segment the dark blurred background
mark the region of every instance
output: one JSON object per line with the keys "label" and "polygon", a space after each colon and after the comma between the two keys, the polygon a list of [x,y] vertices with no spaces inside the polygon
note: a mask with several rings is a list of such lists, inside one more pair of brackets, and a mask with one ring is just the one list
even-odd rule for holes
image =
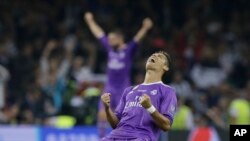
{"label": "dark blurred background", "polygon": [[179,101],[179,111],[184,110],[178,114],[177,125],[173,125],[173,129],[191,129],[199,125],[201,116],[205,114],[208,124],[223,130],[227,130],[230,123],[239,124],[250,124],[250,110],[249,106],[250,94],[250,1],[244,0],[111,0],[1,0],[0,7],[0,123],[17,125],[21,124],[52,125],[56,126],[53,119],[61,115],[67,115],[77,120],[73,125],[95,125],[98,99],[106,79],[106,56],[103,48],[92,35],[83,19],[84,12],[89,11],[93,12],[97,21],[107,32],[114,28],[118,27],[122,29],[126,36],[126,41],[130,41],[141,25],[142,19],[150,16],[154,22],[154,27],[140,45],[134,58],[132,73],[133,85],[143,82],[145,59],[152,53],[159,50],[165,50],[171,55],[173,61],[170,72],[163,81],[176,88]]}

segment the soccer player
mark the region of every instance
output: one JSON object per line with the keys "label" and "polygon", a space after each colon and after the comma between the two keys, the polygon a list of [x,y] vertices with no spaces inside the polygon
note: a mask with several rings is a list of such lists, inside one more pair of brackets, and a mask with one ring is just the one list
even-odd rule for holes
{"label": "soccer player", "polygon": [[106,93],[101,96],[101,99],[104,105],[107,118],[109,122],[113,129],[111,133],[105,137],[100,140],[103,141],[155,141],[159,138],[160,130],[167,131],[169,130],[173,121],[174,115],[176,111],[177,102],[175,90],[171,87],[167,85],[163,84],[162,80],[163,74],[169,70],[169,55],[164,52],[157,52],[150,56],[147,61],[146,66],[146,73],[145,78],[143,83],[133,87],[129,87],[125,89],[119,104],[114,112],[110,107],[111,103],[112,103],[111,99],[113,95],[112,93]]}
{"label": "soccer player", "polygon": [[[121,31],[115,30],[106,35],[101,27],[95,21],[92,13],[88,12],[84,14],[84,18],[88,26],[95,37],[98,38],[101,43],[106,50],[108,57],[107,69],[108,79],[105,85],[104,92],[107,93],[112,93],[111,104],[111,109],[115,109],[121,97],[123,90],[129,86],[130,86],[130,73],[132,62],[133,57],[138,43],[142,40],[148,31],[148,30],[152,28],[153,24],[150,18],[145,18],[143,21],[142,26],[135,36],[134,36],[133,40],[127,43],[124,42],[124,37]],[[103,123],[107,123],[105,112],[103,105],[100,100],[98,117],[99,127],[104,126]],[[104,132],[100,134],[105,134]],[[99,135],[102,136],[104,135]]]}

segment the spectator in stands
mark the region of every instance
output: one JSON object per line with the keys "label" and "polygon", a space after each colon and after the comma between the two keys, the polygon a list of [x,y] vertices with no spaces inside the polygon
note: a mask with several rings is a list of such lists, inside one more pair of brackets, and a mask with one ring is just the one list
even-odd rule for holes
{"label": "spectator in stands", "polygon": [[208,46],[203,49],[201,57],[201,61],[195,64],[191,71],[191,77],[195,84],[199,89],[207,89],[211,87],[212,86],[216,86],[224,81],[226,77],[226,74],[218,63],[216,53],[214,49]]}
{"label": "spectator in stands", "polygon": [[247,99],[250,105],[250,78],[247,82],[245,89],[244,88],[243,92],[244,97],[245,95],[246,101]]}
{"label": "spectator in stands", "polygon": [[197,127],[190,131],[190,132],[189,136],[188,141],[220,141],[220,139],[216,130],[211,125],[210,127],[208,123],[209,118],[205,115],[207,114],[202,114],[198,116],[196,120],[197,122]]}
{"label": "spectator in stands", "polygon": [[185,99],[182,97],[178,96],[177,98],[178,104],[177,113],[176,111],[175,119],[173,123],[172,128],[174,130],[190,130],[194,128],[194,123],[193,114],[190,107],[186,106],[185,103]]}
{"label": "spectator in stands", "polygon": [[50,56],[52,52],[54,49],[58,49],[59,44],[56,40],[52,40],[47,43],[47,44],[40,61],[41,73],[41,85],[44,92],[53,99],[53,103],[55,107],[57,112],[60,112],[62,104],[62,96],[65,89],[66,81],[66,74],[67,74],[70,67],[70,65],[72,57],[72,51],[74,47],[74,44],[69,44],[66,46],[64,46],[65,51],[66,51],[62,61],[60,61],[60,58],[54,56]]}
{"label": "spectator in stands", "polygon": [[217,127],[221,129],[227,129],[229,128],[228,123],[229,123],[228,114],[228,109],[231,95],[235,92],[234,91],[233,86],[226,82],[225,82],[218,86],[217,90],[217,94],[219,97],[220,98],[214,101],[218,101],[217,102],[213,104],[215,105],[210,104],[210,108],[209,106],[206,110],[203,111],[206,111],[207,116],[211,119],[213,124]]}
{"label": "spectator in stands", "polygon": [[226,97],[224,97],[220,99],[217,105],[215,105],[211,108],[207,110],[206,114],[213,122],[215,126],[220,128],[221,129],[227,129],[228,127],[227,122],[228,124],[228,116],[227,118],[228,114],[227,110],[229,99]]}
{"label": "spectator in stands", "polygon": [[26,97],[25,98],[22,102],[21,106],[21,110],[25,112],[21,113],[20,112],[20,117],[22,120],[21,124],[33,124],[31,123],[42,124],[44,120],[44,119],[48,117],[56,114],[56,109],[53,104],[51,98],[45,95],[44,95],[40,89],[35,87],[35,85],[30,84],[30,87],[28,88],[27,89]]}
{"label": "spectator in stands", "polygon": [[4,66],[0,65],[0,109],[2,109],[5,105],[6,88],[6,83],[10,77],[10,75],[8,71]]}
{"label": "spectator in stands", "polygon": [[230,120],[230,124],[250,124],[250,108],[249,101],[246,100],[246,95],[242,95],[240,92],[236,91],[231,95],[233,95],[232,100],[230,103],[229,110]]}
{"label": "spectator in stands", "polygon": [[93,46],[95,45],[90,42],[85,41],[83,44],[83,46],[86,51],[87,56],[79,53],[76,53],[76,54],[73,59],[71,68],[69,76],[74,80],[76,80],[77,84],[80,85],[87,82],[87,83],[95,81],[97,79],[98,79],[93,72],[94,71],[97,54],[96,53],[96,47]]}
{"label": "spectator in stands", "polygon": [[19,112],[22,112],[19,109],[18,105],[16,104],[9,104],[7,105],[3,108],[1,109],[0,114],[0,123],[3,124],[16,124],[18,123],[17,118]]}
{"label": "spectator in stands", "polygon": [[84,82],[89,82],[93,80],[93,76],[91,68],[90,69],[89,65],[84,65],[84,62],[85,64],[87,60],[85,59],[81,56],[76,56],[75,58],[74,56],[72,67],[71,74],[74,80],[76,80],[77,83],[80,84]]}
{"label": "spectator in stands", "polygon": [[186,81],[183,77],[183,73],[179,71],[176,71],[174,74],[173,82],[170,85],[174,88],[175,88],[177,95],[181,97],[187,98],[191,98],[192,96],[192,92],[191,87],[188,81]]}

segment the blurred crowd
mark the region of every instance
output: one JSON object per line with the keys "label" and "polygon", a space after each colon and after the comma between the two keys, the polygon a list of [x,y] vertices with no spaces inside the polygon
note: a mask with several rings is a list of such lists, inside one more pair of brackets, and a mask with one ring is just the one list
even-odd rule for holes
{"label": "blurred crowd", "polygon": [[227,129],[230,123],[241,124],[250,124],[250,19],[249,2],[245,0],[201,0],[136,0],[83,0],[79,1],[61,0],[45,0],[41,1],[29,0],[0,0],[0,124],[26,124],[49,125],[55,124],[54,117],[61,115],[66,115],[74,117],[74,125],[90,125],[96,123],[97,105],[99,98],[106,80],[106,55],[104,49],[92,35],[83,20],[83,14],[87,11],[92,11],[97,21],[107,32],[114,28],[118,27],[123,30],[127,41],[131,40],[133,36],[141,25],[142,19],[149,16],[156,24],[138,48],[135,56],[131,75],[134,85],[143,82],[145,65],[145,61],[150,54],[159,50],[166,50],[172,57],[171,70],[162,80],[175,88],[178,96],[179,106],[176,118],[176,122],[173,126],[174,129],[190,129],[200,124],[199,117],[205,116],[208,123],[223,129]]}

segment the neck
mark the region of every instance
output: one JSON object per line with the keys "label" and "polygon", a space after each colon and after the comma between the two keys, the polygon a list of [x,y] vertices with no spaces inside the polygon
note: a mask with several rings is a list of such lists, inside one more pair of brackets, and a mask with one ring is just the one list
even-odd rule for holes
{"label": "neck", "polygon": [[118,47],[120,47],[117,49],[122,49],[126,47],[124,46],[126,46],[124,42],[120,43]]}
{"label": "neck", "polygon": [[161,76],[162,78],[161,73],[157,73],[157,72],[151,70],[147,70],[146,73],[145,78],[143,83],[148,84],[146,83],[151,83],[158,82],[162,80],[161,78]]}

